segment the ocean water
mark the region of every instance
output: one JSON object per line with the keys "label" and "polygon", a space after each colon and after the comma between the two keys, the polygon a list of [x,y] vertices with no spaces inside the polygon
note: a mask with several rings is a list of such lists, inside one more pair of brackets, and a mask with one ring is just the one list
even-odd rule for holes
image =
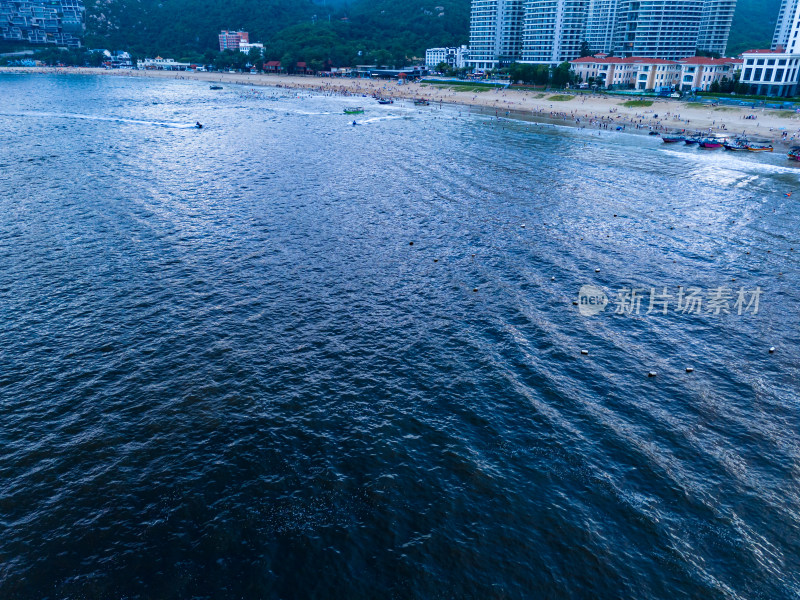
{"label": "ocean water", "polygon": [[[378,106],[373,100],[231,86],[216,92],[198,81],[4,74],[0,78],[0,597],[4,599],[505,598],[800,599],[800,170],[779,153],[754,155],[665,145],[653,137],[501,119],[456,107]],[[586,284],[609,300],[604,311],[584,316]],[[344,106],[365,105],[355,127]],[[688,287],[704,303],[687,306]]]}

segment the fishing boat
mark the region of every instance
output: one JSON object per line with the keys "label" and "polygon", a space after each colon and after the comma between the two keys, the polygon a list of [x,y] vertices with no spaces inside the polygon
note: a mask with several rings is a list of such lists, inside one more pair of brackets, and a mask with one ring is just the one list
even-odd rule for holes
{"label": "fishing boat", "polygon": [[212,90],[222,90],[223,88],[222,86],[216,85],[211,85],[210,88]]}
{"label": "fishing boat", "polygon": [[663,143],[678,143],[686,140],[686,138],[682,135],[661,135]]}
{"label": "fishing boat", "polygon": [[377,100],[379,104],[384,105],[392,104],[395,102],[391,99],[382,98],[378,98]]}
{"label": "fishing boat", "polygon": [[794,146],[789,149],[787,156],[790,160],[800,161],[800,146]]}
{"label": "fishing boat", "polygon": [[745,151],[748,149],[745,141],[737,139],[733,141],[727,141],[723,143],[723,147],[727,150],[732,151]]}
{"label": "fishing boat", "polygon": [[354,107],[350,108],[345,108],[344,110],[344,114],[352,115],[355,114],[361,114],[365,113],[363,107]]}
{"label": "fishing boat", "polygon": [[415,99],[413,102],[415,106],[427,106],[430,104],[428,100],[422,99]]}
{"label": "fishing boat", "polygon": [[700,140],[700,138],[692,137],[688,137],[684,140],[686,145],[694,145],[699,144]]}
{"label": "fishing boat", "polygon": [[723,147],[723,141],[716,139],[710,138],[712,139],[704,139],[699,142],[699,147],[705,149],[718,149]]}
{"label": "fishing boat", "polygon": [[750,142],[746,144],[746,149],[751,152],[773,152],[773,146],[768,142]]}

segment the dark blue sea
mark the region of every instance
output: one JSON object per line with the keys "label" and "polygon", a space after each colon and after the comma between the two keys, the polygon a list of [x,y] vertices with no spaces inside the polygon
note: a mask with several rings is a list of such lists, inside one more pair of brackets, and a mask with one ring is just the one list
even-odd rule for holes
{"label": "dark blue sea", "polygon": [[[371,98],[344,98],[226,84],[220,92],[198,81],[59,75],[0,75],[0,596],[3,600],[122,599],[799,599],[800,587],[800,171],[783,153],[745,154],[664,144],[656,137],[502,119],[456,107],[379,106]],[[364,115],[345,116],[343,107],[364,105]]]}

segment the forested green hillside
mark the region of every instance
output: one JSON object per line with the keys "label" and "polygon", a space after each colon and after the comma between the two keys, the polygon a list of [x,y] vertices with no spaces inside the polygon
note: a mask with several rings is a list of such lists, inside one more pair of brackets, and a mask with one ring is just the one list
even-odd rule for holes
{"label": "forested green hillside", "polygon": [[[87,46],[115,49],[129,49],[138,54],[162,54],[176,57],[199,56],[217,47],[217,34],[220,29],[247,29],[251,34],[251,41],[263,41],[267,46],[268,59],[288,58],[317,63],[329,60],[338,66],[367,61],[400,64],[422,56],[426,47],[468,43],[469,0],[319,0],[207,0],[87,0]],[[780,0],[739,0],[729,46],[729,53],[770,45]]]}

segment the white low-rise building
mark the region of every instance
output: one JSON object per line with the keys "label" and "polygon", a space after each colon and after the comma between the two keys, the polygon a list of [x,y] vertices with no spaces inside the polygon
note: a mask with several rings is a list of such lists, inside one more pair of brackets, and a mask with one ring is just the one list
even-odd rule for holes
{"label": "white low-rise building", "polygon": [[719,82],[725,77],[732,81],[736,72],[740,68],[742,61],[738,59],[718,59],[702,57],[692,57],[674,61],[647,57],[613,57],[601,54],[590,57],[584,57],[571,61],[573,71],[584,82],[592,81],[601,88],[635,89],[642,91],[654,91],[659,92],[676,89],[684,91],[708,91],[714,82]]}
{"label": "white low-rise building", "polygon": [[238,50],[243,53],[248,54],[252,48],[257,48],[263,55],[264,47],[263,43],[258,43],[240,42]]}
{"label": "white low-rise building", "polygon": [[800,54],[773,50],[752,50],[742,54],[743,61],[741,82],[748,85],[751,94],[781,97],[789,97],[797,94],[800,64]]}
{"label": "white low-rise building", "polygon": [[465,68],[469,59],[469,48],[465,45],[458,47],[451,47],[431,48],[426,50],[425,64],[428,68],[432,69],[436,68],[439,64],[444,63],[453,68]]}
{"label": "white low-rise building", "polygon": [[190,63],[184,63],[175,61],[174,59],[168,58],[167,59],[157,56],[155,59],[147,58],[137,61],[137,69],[164,70],[185,70],[190,67]]}

